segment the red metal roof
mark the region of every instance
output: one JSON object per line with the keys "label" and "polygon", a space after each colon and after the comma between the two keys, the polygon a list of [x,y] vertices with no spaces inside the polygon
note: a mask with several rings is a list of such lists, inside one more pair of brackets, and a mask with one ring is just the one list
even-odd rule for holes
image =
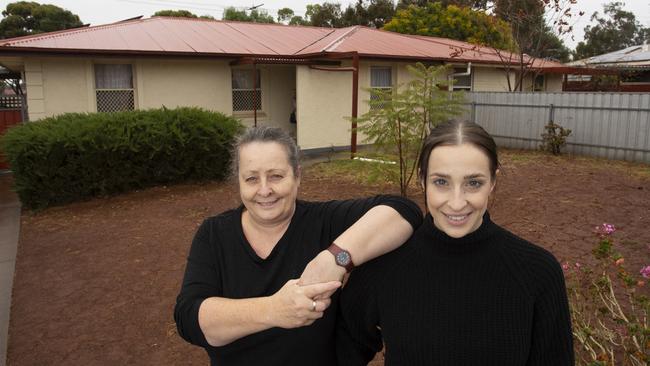
{"label": "red metal roof", "polygon": [[[406,35],[359,26],[338,29],[197,19],[164,17],[143,18],[105,25],[73,29],[10,39],[0,40],[0,53],[25,53],[29,52],[91,54],[136,54],[224,56],[298,57],[357,52],[362,57],[434,60],[496,64],[502,61],[492,49],[443,38]],[[562,64],[535,60],[538,67],[557,66]]]}

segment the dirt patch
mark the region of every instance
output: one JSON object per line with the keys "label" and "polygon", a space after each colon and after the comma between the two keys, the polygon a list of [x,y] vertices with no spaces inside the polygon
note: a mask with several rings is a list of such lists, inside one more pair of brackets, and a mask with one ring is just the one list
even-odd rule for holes
{"label": "dirt patch", "polygon": [[[203,219],[240,204],[234,186],[222,182],[161,187],[49,209],[39,213],[23,212],[12,304],[8,356],[8,365],[83,365],[87,364],[182,365],[207,365],[209,360],[203,350],[186,343],[176,335],[172,313],[192,235]],[[620,229],[615,236],[626,259],[626,264],[633,272],[650,263],[650,170],[644,165],[570,157],[552,157],[535,153],[505,152],[503,170],[499,178],[496,199],[490,209],[494,221],[523,237],[552,251],[560,261],[589,262],[594,240],[592,228],[604,222],[612,223]],[[338,199],[397,192],[384,186],[366,186],[332,177],[310,175],[307,168],[301,186],[301,198],[312,200]],[[422,203],[421,193],[412,197]]]}

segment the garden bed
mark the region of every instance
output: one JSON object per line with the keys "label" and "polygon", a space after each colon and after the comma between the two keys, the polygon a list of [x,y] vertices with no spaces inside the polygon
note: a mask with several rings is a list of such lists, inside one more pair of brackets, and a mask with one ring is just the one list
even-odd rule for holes
{"label": "garden bed", "polygon": [[[9,338],[8,365],[75,365],[92,364],[177,365],[205,365],[209,362],[204,351],[186,343],[176,334],[172,314],[192,236],[203,219],[239,204],[236,188],[228,182],[160,187],[48,209],[37,213],[23,212],[14,286]],[[490,209],[494,221],[519,235],[548,249],[562,262],[590,262],[595,239],[592,229],[606,221],[617,226],[616,238],[629,269],[637,273],[642,266],[650,264],[650,166],[577,157],[553,157],[534,152],[507,152],[503,156],[504,165],[496,188],[496,198]],[[329,164],[306,168],[299,197],[310,200],[342,199],[398,191],[383,184],[361,185],[354,174],[343,175]],[[422,195],[414,189],[412,198],[422,204]]]}

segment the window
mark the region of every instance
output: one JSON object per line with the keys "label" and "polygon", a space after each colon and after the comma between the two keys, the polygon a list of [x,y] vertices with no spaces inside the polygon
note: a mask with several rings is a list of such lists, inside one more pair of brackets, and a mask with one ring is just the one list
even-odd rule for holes
{"label": "window", "polygon": [[[471,69],[469,75],[454,75],[449,77],[453,77],[454,84],[453,85],[452,90],[460,90],[471,91],[472,87],[472,80]],[[454,68],[454,74],[461,74],[467,72],[467,68]]]}
{"label": "window", "polygon": [[135,105],[134,100],[134,95],[132,65],[128,64],[95,64],[95,83],[97,112],[114,112],[128,110],[134,110]]}
{"label": "window", "polygon": [[[392,71],[391,67],[371,67],[370,70],[371,73],[370,78],[370,84],[371,88],[377,90],[386,92],[390,92],[392,89]],[[377,100],[379,96],[371,92],[371,100]],[[371,109],[382,108],[382,105],[371,105]]]}
{"label": "window", "polygon": [[545,90],[544,86],[545,86],[545,76],[540,74],[535,76],[533,87],[533,91],[539,92]]}
{"label": "window", "polygon": [[253,81],[254,70],[232,70],[232,88],[233,112],[253,111],[254,109],[261,110],[262,104],[261,79],[259,70],[257,71],[255,84]]}

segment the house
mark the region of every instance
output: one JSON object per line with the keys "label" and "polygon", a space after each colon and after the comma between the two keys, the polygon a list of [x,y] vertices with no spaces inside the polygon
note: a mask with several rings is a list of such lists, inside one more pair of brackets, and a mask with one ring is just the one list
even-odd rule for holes
{"label": "house", "polygon": [[594,69],[610,71],[610,74],[619,76],[610,80],[588,76],[569,76],[569,90],[580,90],[638,92],[650,92],[650,44],[646,43],[642,45],[628,47],[624,49],[608,53],[587,58],[566,64],[573,67],[588,67]]}
{"label": "house", "polygon": [[[293,131],[302,150],[356,146],[356,136],[350,132],[349,117],[363,114],[368,110],[369,88],[389,88],[408,81],[407,65],[417,62],[453,65],[456,82],[454,89],[473,91],[508,91],[508,85],[501,55],[490,49],[448,39],[398,34],[360,26],[337,29],[181,18],[152,17],[9,39],[0,40],[0,65],[22,75],[26,88],[29,117],[31,121],[67,112],[109,112],[118,110],[186,106],[195,106],[234,115],[249,125],[275,125]],[[527,78],[524,90],[562,91],[562,65],[551,61],[532,59],[536,73]],[[508,71],[512,81],[515,67]]]}

